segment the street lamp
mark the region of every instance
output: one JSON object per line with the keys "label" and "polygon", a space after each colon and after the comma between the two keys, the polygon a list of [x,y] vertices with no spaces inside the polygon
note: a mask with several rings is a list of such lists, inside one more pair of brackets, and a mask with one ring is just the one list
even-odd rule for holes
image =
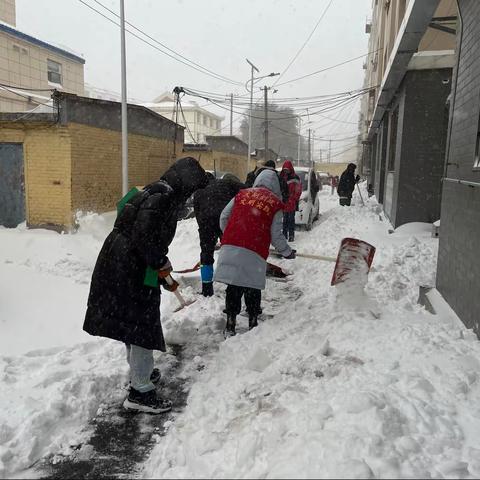
{"label": "street lamp", "polygon": [[[251,62],[246,58],[247,63],[251,66],[251,78],[246,82],[245,86],[246,90],[250,92],[249,124],[248,146],[247,161],[247,167],[250,171],[251,152],[252,146],[252,119],[253,97],[253,86],[254,82],[260,80],[264,78],[280,75],[280,73],[273,73],[273,72],[268,75],[263,76],[254,78],[254,70],[259,73],[259,69]],[[247,87],[250,82],[250,89]]]}

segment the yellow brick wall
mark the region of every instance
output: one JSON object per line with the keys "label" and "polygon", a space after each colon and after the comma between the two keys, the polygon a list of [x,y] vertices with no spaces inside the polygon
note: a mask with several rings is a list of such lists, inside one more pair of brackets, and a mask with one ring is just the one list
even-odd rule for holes
{"label": "yellow brick wall", "polygon": [[70,152],[70,139],[66,128],[56,127],[39,127],[32,129],[25,129],[18,125],[14,127],[2,126],[0,130],[0,142],[14,142],[23,143],[24,157],[26,209],[27,225],[71,225],[71,200],[70,189],[71,185]]}
{"label": "yellow brick wall", "polygon": [[[114,131],[78,124],[69,124],[69,130],[72,140],[72,207],[74,212],[79,210],[101,212],[114,210],[122,194],[121,181],[121,132]],[[129,188],[134,186],[145,185],[158,179],[173,162],[173,142],[158,138],[129,134]],[[182,150],[183,144],[177,144],[177,152]]]}
{"label": "yellow brick wall", "polygon": [[205,170],[215,170],[232,173],[235,175],[243,182],[246,178],[248,171],[247,164],[247,160],[245,156],[216,151],[186,151],[188,152],[183,152],[176,157],[178,158],[190,156],[197,159]]}

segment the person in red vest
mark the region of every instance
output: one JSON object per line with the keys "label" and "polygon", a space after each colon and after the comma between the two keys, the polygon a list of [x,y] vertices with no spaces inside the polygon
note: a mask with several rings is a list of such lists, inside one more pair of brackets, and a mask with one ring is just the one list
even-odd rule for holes
{"label": "person in red vest", "polygon": [[224,334],[226,338],[236,334],[236,316],[240,313],[242,299],[244,295],[251,330],[258,325],[258,316],[261,311],[261,290],[265,289],[266,279],[266,267],[271,243],[284,258],[291,259],[295,258],[295,251],[290,248],[282,232],[282,212],[285,206],[281,200],[282,196],[277,172],[265,170],[258,175],[252,188],[241,190],[227,205],[220,216],[220,227],[223,232],[215,276],[215,281],[227,284],[226,295],[226,306],[227,320]]}
{"label": "person in red vest", "polygon": [[285,205],[283,217],[283,233],[289,242],[293,242],[295,235],[295,212],[297,209],[297,204],[300,198],[302,191],[302,187],[300,179],[296,174],[292,163],[290,160],[286,160],[283,165],[280,175],[286,182],[288,186],[288,193],[289,191],[288,199]]}

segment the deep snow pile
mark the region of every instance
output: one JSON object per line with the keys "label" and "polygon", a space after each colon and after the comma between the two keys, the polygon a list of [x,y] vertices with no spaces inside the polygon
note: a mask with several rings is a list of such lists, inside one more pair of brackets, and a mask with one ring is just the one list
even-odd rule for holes
{"label": "deep snow pile", "polygon": [[[279,293],[280,285],[269,281],[269,297],[280,294],[285,302],[275,317],[262,323],[258,329],[235,337],[221,344],[219,352],[204,361],[206,368],[198,375],[189,397],[187,407],[152,453],[145,470],[145,477],[275,478],[344,477],[464,477],[480,475],[480,428],[479,387],[480,345],[472,333],[440,317],[429,314],[416,304],[419,284],[433,284],[437,242],[426,225],[407,226],[390,235],[388,222],[382,219],[373,200],[363,207],[358,205],[350,208],[333,207],[313,231],[298,235],[298,251],[335,256],[341,238],[353,235],[377,246],[377,255],[365,294],[346,298],[329,285],[333,264],[300,259],[282,264],[296,272],[293,282]],[[337,200],[322,194],[323,210]],[[289,300],[289,291],[303,290],[302,298]]]}
{"label": "deep snow pile", "polygon": [[[82,331],[90,278],[98,252],[113,224],[114,214],[80,216],[80,229],[75,235],[61,235],[51,231],[0,228],[0,367],[0,478],[18,474],[48,454],[67,454],[91,433],[83,429],[105,402],[122,402],[127,371],[123,344],[109,340],[91,337]],[[194,221],[179,223],[177,239],[171,257],[173,262],[190,266],[198,260],[198,238]],[[162,296],[162,312],[164,316],[167,341],[178,340],[179,335],[191,334],[186,321],[179,330],[176,319],[168,329],[168,320],[176,306],[176,299],[168,293]],[[184,290],[185,296],[192,295],[192,288],[188,287]]]}
{"label": "deep snow pile", "polygon": [[[184,344],[195,358],[177,374],[194,381],[185,412],[176,419],[145,465],[146,477],[201,477],[416,476],[459,477],[480,476],[480,411],[477,405],[480,345],[471,333],[439,316],[431,316],[416,304],[419,285],[433,285],[437,244],[427,225],[408,225],[389,235],[390,226],[373,200],[364,207],[338,208],[337,197],[321,192],[321,208],[324,214],[311,232],[298,232],[297,250],[335,257],[341,238],[353,235],[377,246],[377,253],[365,294],[340,298],[336,289],[329,286],[333,264],[302,259],[291,261],[274,261],[295,272],[292,283],[269,282],[264,297],[265,312],[273,315],[252,332],[246,332],[247,320],[239,317],[239,331],[245,334],[222,341],[224,288],[218,285],[214,298],[199,298],[195,304],[175,314],[176,298],[167,292],[162,295],[162,318],[167,342]],[[0,477],[19,475],[45,455],[67,453],[89,436],[88,423],[105,403],[121,403],[127,371],[121,343],[89,337],[81,331],[90,277],[99,250],[112,225],[113,215],[88,215],[80,217],[81,229],[73,236],[37,230],[0,230],[0,319]],[[193,266],[198,258],[198,238],[195,220],[180,222],[169,257],[177,270]],[[182,293],[192,298],[199,289],[198,273],[182,276]],[[156,362],[161,368],[169,359],[158,353]]]}

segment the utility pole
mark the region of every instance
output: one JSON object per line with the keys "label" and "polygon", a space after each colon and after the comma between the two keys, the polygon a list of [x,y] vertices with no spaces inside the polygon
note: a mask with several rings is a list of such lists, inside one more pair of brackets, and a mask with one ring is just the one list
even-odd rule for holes
{"label": "utility pole", "polygon": [[231,93],[230,98],[230,136],[233,136],[233,93]]}
{"label": "utility pole", "polygon": [[265,161],[269,160],[268,155],[268,88],[265,84],[263,91],[264,89],[264,140],[265,156],[264,161]]}
{"label": "utility pole", "polygon": [[253,88],[254,74],[254,70],[259,72],[258,68],[253,65],[247,58],[246,61],[251,67],[250,93],[249,123],[248,145],[247,160],[247,169],[250,170],[251,153],[252,145],[252,120],[253,98]]}
{"label": "utility pole", "polygon": [[122,98],[121,107],[122,146],[122,196],[125,196],[128,192],[128,188],[129,184],[128,179],[128,143],[127,106],[127,96],[126,73],[126,52],[125,29],[125,21],[124,0],[120,0],[120,22],[121,44],[121,94]]}
{"label": "utility pole", "polygon": [[332,140],[329,140],[329,144],[328,159],[328,163],[331,163],[331,144]]}
{"label": "utility pole", "polygon": [[312,138],[312,159],[310,167],[314,168],[315,156],[315,131],[313,131]]}
{"label": "utility pole", "polygon": [[311,129],[308,129],[308,163],[311,167]]}

